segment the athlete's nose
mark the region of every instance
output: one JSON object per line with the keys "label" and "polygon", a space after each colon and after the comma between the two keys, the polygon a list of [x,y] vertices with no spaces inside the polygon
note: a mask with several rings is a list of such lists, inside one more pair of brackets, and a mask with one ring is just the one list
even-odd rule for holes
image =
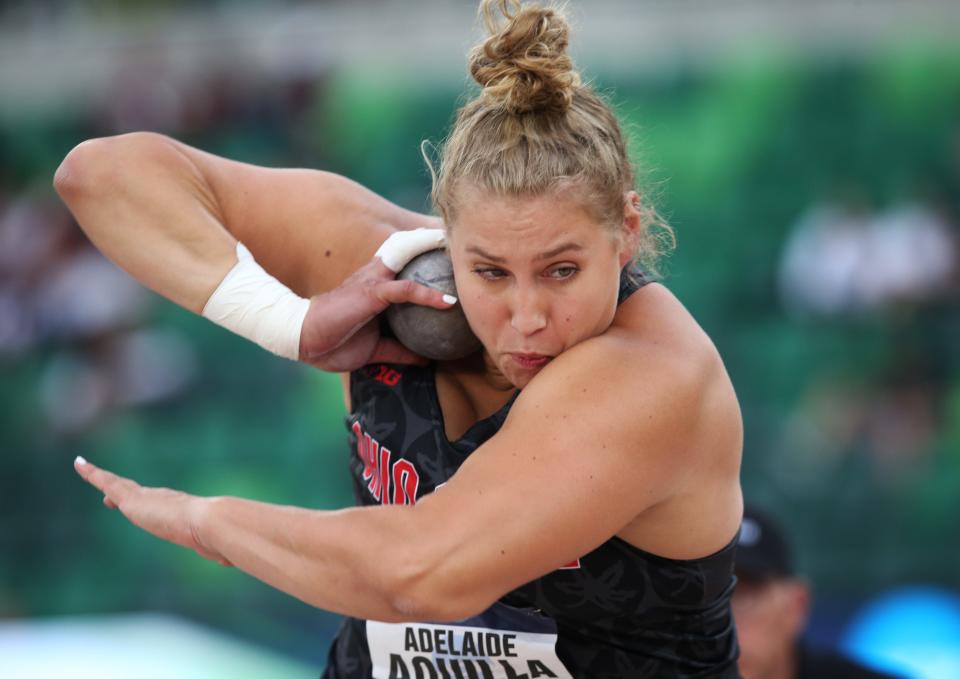
{"label": "athlete's nose", "polygon": [[511,315],[511,327],[521,335],[528,336],[535,333],[547,326],[547,315],[545,302],[534,289],[527,288],[517,290],[514,296]]}

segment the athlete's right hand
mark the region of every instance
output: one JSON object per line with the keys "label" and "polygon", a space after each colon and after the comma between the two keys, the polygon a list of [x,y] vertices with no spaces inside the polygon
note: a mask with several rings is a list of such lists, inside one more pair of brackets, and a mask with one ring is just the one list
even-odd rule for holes
{"label": "athlete's right hand", "polygon": [[300,340],[300,360],[326,371],[347,372],[371,363],[427,363],[426,359],[411,351],[395,340],[381,337],[377,316],[391,304],[412,303],[448,310],[455,302],[444,301],[444,292],[407,280],[395,280],[395,272],[377,255],[371,262],[358,270],[335,289],[312,298],[302,328]]}

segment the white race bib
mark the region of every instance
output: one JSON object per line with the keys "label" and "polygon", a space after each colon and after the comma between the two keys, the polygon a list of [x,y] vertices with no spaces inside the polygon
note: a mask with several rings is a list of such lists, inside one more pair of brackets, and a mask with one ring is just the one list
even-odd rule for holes
{"label": "white race bib", "polygon": [[386,623],[367,620],[366,629],[374,679],[527,679],[546,678],[573,679],[558,657],[555,650],[557,638],[555,627],[548,618],[550,631],[522,631],[518,629],[495,629],[473,624],[486,622],[484,614],[460,623]]}

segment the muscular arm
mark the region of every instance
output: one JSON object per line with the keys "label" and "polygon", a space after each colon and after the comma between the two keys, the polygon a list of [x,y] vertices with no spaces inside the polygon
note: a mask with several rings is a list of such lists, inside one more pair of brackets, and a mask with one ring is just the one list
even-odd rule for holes
{"label": "muscular arm", "polygon": [[322,512],[267,505],[223,497],[209,505],[200,529],[200,540],[237,567],[315,606],[356,616],[385,620],[453,620],[477,613],[508,591],[583,555],[617,533],[639,513],[683,491],[704,453],[694,442],[704,440],[704,412],[716,408],[717,366],[710,361],[668,361],[659,353],[638,353],[624,334],[611,333],[582,343],[559,357],[523,390],[501,432],[478,449],[442,489],[424,498],[415,507],[389,506]]}
{"label": "muscular arm", "polygon": [[217,157],[154,133],[135,133],[83,142],[66,157],[54,177],[55,187],[94,244],[107,256],[148,287],[190,310],[198,312],[235,261],[236,240],[243,241],[266,270],[304,297],[331,290],[368,260],[381,242],[394,230],[437,225],[437,219],[406,211],[344,177],[327,172],[299,169],[266,169]]}

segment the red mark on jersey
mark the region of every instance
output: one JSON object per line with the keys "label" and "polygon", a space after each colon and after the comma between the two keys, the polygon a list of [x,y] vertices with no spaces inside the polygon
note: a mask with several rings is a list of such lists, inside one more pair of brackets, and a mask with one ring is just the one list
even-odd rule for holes
{"label": "red mark on jersey", "polygon": [[376,471],[380,471],[375,483],[371,481],[371,490],[376,500],[382,500],[382,504],[389,504],[389,498],[390,464],[391,451],[385,447],[381,447],[379,461]]}
{"label": "red mark on jersey", "polygon": [[368,452],[371,438],[362,432],[359,422],[355,422],[352,426],[352,431],[357,439],[357,454],[359,459],[363,462],[364,466],[362,477],[365,480],[370,479],[373,473]]}
{"label": "red mark on jersey", "polygon": [[413,505],[416,501],[416,494],[419,483],[419,477],[415,467],[407,459],[399,459],[393,466],[392,472],[394,492],[393,493],[393,504],[400,504]]}
{"label": "red mark on jersey", "polygon": [[371,367],[369,374],[373,377],[374,380],[392,387],[397,385],[401,378],[401,373],[385,365],[376,365]]}
{"label": "red mark on jersey", "polygon": [[[357,440],[357,454],[363,465],[362,480],[369,481],[367,488],[375,500],[384,504],[415,504],[419,483],[419,474],[411,462],[402,458],[397,460],[391,465],[392,452],[367,433],[363,432],[359,422],[354,422],[351,429]],[[391,480],[393,492],[391,496]]]}

